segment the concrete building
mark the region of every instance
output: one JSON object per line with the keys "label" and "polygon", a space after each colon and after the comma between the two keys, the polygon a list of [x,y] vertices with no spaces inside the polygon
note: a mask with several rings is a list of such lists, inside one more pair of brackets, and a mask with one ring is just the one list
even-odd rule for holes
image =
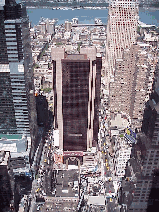
{"label": "concrete building", "polygon": [[111,112],[120,112],[129,115],[132,120],[133,124],[135,124],[137,128],[140,128],[142,124],[143,115],[145,103],[149,98],[149,96],[152,90],[153,78],[155,68],[154,67],[154,63],[149,59],[148,54],[151,54],[151,50],[147,49],[145,45],[141,43],[136,44],[138,45],[132,45],[130,49],[126,49],[123,53],[123,59],[117,59],[115,68],[116,70],[114,78],[114,82],[110,82],[110,106]]}
{"label": "concrete building", "polygon": [[72,23],[68,21],[65,21],[65,31],[71,31],[72,25]]}
{"label": "concrete building", "polygon": [[[20,172],[25,174],[27,168],[27,172],[30,172],[29,155],[30,150],[31,146],[31,144],[27,139],[26,137],[19,135],[2,135],[1,133],[0,138],[0,151],[6,151],[10,152],[10,165],[14,171],[14,169],[16,169],[15,171],[16,172],[19,174],[20,174]],[[22,163],[18,162],[15,162],[19,160],[18,158],[21,158]],[[20,171],[19,169],[17,172],[16,170],[20,168],[22,168],[24,169]]]}
{"label": "concrete building", "polygon": [[78,24],[79,21],[78,18],[73,18],[72,20],[72,24]]}
{"label": "concrete building", "polygon": [[18,4],[14,1],[6,1],[6,5],[1,3],[0,11],[1,19],[1,23],[0,38],[1,36],[0,55],[0,133],[8,134],[18,134],[22,135],[24,133],[31,138],[33,146],[32,150],[34,151],[34,146],[33,142],[35,141],[37,133],[36,115],[36,111],[34,95],[33,77],[32,64],[32,57],[30,45],[29,22],[25,7],[20,4]]}
{"label": "concrete building", "polygon": [[47,18],[46,23],[46,29],[47,33],[50,33],[51,35],[55,33],[55,25],[56,21],[54,20],[48,20]]}
{"label": "concrete building", "polygon": [[114,78],[115,68],[115,63],[116,59],[121,59],[123,55],[123,50],[131,47],[131,45],[136,43],[137,30],[138,16],[138,7],[137,0],[131,0],[133,1],[125,0],[119,1],[113,0],[110,5],[109,7],[109,11],[107,28],[107,32],[106,53],[106,76],[108,79],[108,83],[109,85],[110,78]]}
{"label": "concrete building", "polygon": [[2,212],[5,211],[9,211],[10,207],[10,202],[12,198],[12,197],[11,182],[9,174],[10,164],[10,153],[7,151],[0,151],[0,207]]}
{"label": "concrete building", "polygon": [[[132,181],[134,181],[136,185],[136,187],[135,191],[133,195],[133,199],[131,203],[128,207],[128,211],[136,212],[141,211],[146,211],[147,207],[148,207],[150,194],[154,178],[154,174],[155,172],[158,168],[159,160],[159,143],[158,139],[159,135],[158,131],[159,121],[158,116],[159,118],[159,109],[158,111],[159,98],[157,92],[154,92],[149,101],[145,110],[144,114],[144,118],[142,127],[142,131],[143,133],[138,134],[138,140],[137,144],[133,147],[132,155],[130,155],[134,158],[129,160],[131,161],[128,163],[128,167],[130,174],[128,177],[130,176]],[[157,87],[155,91],[159,90],[157,89]]]}
{"label": "concrete building", "polygon": [[54,112],[55,120],[54,124],[55,128],[59,130],[59,148],[64,151],[86,151],[90,148],[97,145],[96,144],[98,137],[99,120],[98,119],[98,109],[100,102],[100,76],[102,64],[101,57],[96,57],[96,50],[93,46],[93,48],[81,48],[80,54],[66,55],[64,48],[52,48],[53,74],[54,105]]}
{"label": "concrete building", "polygon": [[[131,147],[129,145],[123,144],[120,143],[120,147],[115,153],[115,175],[119,177],[124,177],[125,173],[126,164],[129,159],[130,159],[131,151]],[[125,143],[125,141],[122,142]]]}
{"label": "concrete building", "polygon": [[39,23],[41,33],[44,34],[46,34],[46,23],[42,21],[42,22]]}

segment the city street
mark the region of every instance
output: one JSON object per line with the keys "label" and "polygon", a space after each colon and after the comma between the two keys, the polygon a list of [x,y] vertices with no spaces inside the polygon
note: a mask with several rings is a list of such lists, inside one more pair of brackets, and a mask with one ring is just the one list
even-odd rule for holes
{"label": "city street", "polygon": [[41,155],[40,165],[38,167],[38,173],[32,183],[32,188],[31,195],[32,199],[30,211],[31,212],[39,211],[42,206],[42,204],[37,202],[37,198],[43,198],[44,196],[52,194],[51,191],[51,172],[53,165],[53,160],[51,148],[52,148],[52,142],[51,138],[52,134],[48,134],[47,138],[46,138],[44,143],[43,148]]}

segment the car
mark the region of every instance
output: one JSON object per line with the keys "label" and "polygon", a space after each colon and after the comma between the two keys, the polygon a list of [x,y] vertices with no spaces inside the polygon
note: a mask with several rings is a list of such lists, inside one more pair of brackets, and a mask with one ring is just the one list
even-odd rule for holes
{"label": "car", "polygon": [[46,194],[42,189],[42,195],[45,196],[46,196]]}
{"label": "car", "polygon": [[39,188],[35,191],[38,192],[39,192],[40,188]]}
{"label": "car", "polygon": [[54,195],[55,195],[55,190],[51,193]]}
{"label": "car", "polygon": [[40,207],[38,205],[37,210],[38,211],[40,211]]}
{"label": "car", "polygon": [[46,164],[47,160],[47,159],[45,159],[44,161]]}

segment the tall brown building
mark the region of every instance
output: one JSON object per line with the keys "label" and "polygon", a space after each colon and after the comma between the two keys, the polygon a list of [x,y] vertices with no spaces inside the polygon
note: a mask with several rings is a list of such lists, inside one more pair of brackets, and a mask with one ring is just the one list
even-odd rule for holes
{"label": "tall brown building", "polygon": [[98,118],[98,109],[100,102],[100,79],[102,63],[101,57],[96,57],[96,48],[81,48],[80,54],[74,54],[70,55],[66,54],[64,48],[52,48],[53,75],[54,104],[55,129],[59,130],[59,149],[66,151],[76,152],[77,151],[87,151],[90,147],[95,146],[98,138],[98,131],[99,127]]}
{"label": "tall brown building", "polygon": [[116,62],[114,81],[110,83],[110,106],[111,112],[117,111],[128,114],[135,124],[140,125],[137,127],[141,127],[141,120],[142,122],[145,103],[149,98],[149,93],[152,89],[152,80],[151,80],[154,70],[148,59],[148,54],[149,50],[146,51],[147,46],[146,48],[140,43],[136,45],[132,45],[130,49],[125,50],[122,59],[117,59]]}

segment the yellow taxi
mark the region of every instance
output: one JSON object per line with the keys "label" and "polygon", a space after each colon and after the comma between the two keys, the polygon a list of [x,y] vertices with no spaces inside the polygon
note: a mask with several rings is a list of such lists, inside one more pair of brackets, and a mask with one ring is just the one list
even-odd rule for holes
{"label": "yellow taxi", "polygon": [[107,167],[108,172],[109,171],[109,167]]}
{"label": "yellow taxi", "polygon": [[40,188],[39,188],[35,191],[38,192],[39,192]]}
{"label": "yellow taxi", "polygon": [[47,160],[47,159],[45,159],[44,161],[46,164]]}
{"label": "yellow taxi", "polygon": [[112,198],[110,198],[110,202],[113,202]]}
{"label": "yellow taxi", "polygon": [[104,151],[101,152],[104,153]]}
{"label": "yellow taxi", "polygon": [[108,168],[108,163],[106,161],[106,165]]}
{"label": "yellow taxi", "polygon": [[106,145],[104,142],[104,147]]}
{"label": "yellow taxi", "polygon": [[109,160],[105,159],[106,162]]}

